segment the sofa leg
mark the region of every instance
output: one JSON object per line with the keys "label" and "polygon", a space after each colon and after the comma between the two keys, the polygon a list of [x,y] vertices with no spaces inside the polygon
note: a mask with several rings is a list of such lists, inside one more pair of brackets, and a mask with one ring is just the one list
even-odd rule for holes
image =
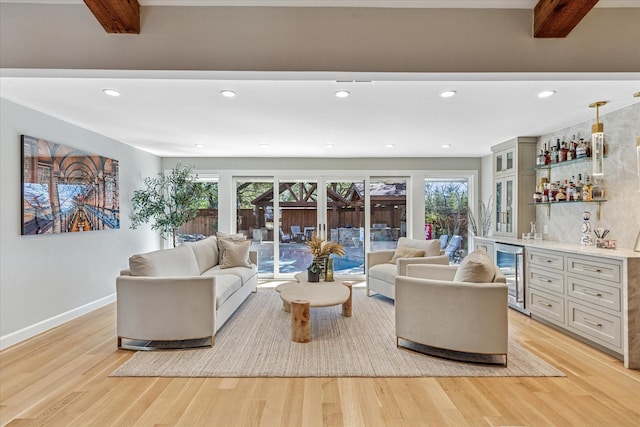
{"label": "sofa leg", "polygon": [[213,347],[215,343],[215,337],[213,334],[210,339],[210,343],[211,343],[210,347]]}
{"label": "sofa leg", "polygon": [[117,337],[117,348],[120,349],[122,348],[122,339],[121,337]]}

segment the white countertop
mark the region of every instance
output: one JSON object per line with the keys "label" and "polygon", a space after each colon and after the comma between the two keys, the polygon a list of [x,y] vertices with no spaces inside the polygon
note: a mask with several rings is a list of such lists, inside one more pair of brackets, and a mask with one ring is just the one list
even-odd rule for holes
{"label": "white countertop", "polygon": [[577,243],[571,243],[547,240],[527,240],[504,237],[493,236],[489,237],[480,237],[474,236],[473,240],[484,240],[493,242],[517,245],[529,248],[537,248],[551,250],[555,250],[585,255],[596,256],[608,258],[625,260],[631,258],[640,258],[640,252],[636,252],[630,249],[600,249],[593,246],[583,246]]}

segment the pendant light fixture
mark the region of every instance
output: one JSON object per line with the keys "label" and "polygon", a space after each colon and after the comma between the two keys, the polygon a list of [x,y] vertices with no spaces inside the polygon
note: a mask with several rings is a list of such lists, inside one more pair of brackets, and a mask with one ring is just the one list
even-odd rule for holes
{"label": "pendant light fixture", "polygon": [[603,124],[599,122],[599,108],[607,104],[608,101],[598,101],[589,105],[590,108],[596,108],[596,122],[592,126],[591,157],[592,155],[592,177],[603,177],[604,145],[604,128]]}

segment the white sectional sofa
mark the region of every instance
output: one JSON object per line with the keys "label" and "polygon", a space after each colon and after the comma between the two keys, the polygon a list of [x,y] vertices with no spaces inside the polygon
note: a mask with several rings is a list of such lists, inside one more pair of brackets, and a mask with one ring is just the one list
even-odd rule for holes
{"label": "white sectional sofa", "polygon": [[213,236],[206,239],[169,249],[165,249],[132,256],[129,260],[129,268],[122,271],[116,280],[117,300],[117,325],[118,347],[139,349],[139,347],[123,345],[123,339],[154,341],[166,341],[210,338],[210,345],[214,346],[214,335],[249,295],[257,290],[257,253],[249,250],[250,241],[238,242],[222,241]]}

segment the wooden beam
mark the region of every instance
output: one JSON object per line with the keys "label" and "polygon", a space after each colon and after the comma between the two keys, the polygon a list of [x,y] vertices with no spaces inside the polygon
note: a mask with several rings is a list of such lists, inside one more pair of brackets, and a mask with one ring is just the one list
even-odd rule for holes
{"label": "wooden beam", "polygon": [[572,30],[596,4],[599,0],[539,0],[534,9],[534,38],[565,38]]}
{"label": "wooden beam", "polygon": [[106,31],[108,33],[115,33],[140,34],[140,6],[137,0],[83,0],[88,7]]}

